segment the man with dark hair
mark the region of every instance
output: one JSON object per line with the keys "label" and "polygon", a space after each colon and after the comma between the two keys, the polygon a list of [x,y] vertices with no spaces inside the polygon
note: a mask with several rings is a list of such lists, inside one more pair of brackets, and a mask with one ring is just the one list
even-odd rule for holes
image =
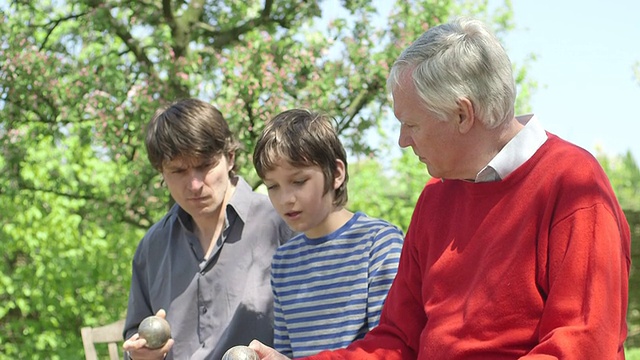
{"label": "man with dark hair", "polygon": [[[273,343],[273,299],[269,279],[271,259],[276,248],[294,234],[275,211],[266,195],[255,193],[243,179],[235,174],[235,154],[239,147],[220,111],[208,103],[195,99],[185,99],[157,111],[148,125],[145,143],[150,164],[160,172],[175,204],[162,219],[153,225],[138,245],[132,264],[132,280],[124,335],[126,340],[124,347],[131,359],[220,359],[229,348],[257,337],[268,343]],[[160,349],[147,349],[136,328],[145,317],[155,314],[165,316],[171,326],[172,339]]]}

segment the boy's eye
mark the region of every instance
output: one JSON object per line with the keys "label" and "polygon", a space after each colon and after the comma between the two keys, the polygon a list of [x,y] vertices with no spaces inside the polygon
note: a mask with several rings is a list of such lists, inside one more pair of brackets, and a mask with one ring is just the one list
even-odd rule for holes
{"label": "boy's eye", "polygon": [[265,185],[267,189],[268,190],[272,190],[276,188],[278,186],[274,184],[270,185],[265,184]]}
{"label": "boy's eye", "polygon": [[305,183],[307,180],[308,179],[303,179],[301,180],[297,180],[293,182],[293,183],[297,185],[301,185]]}

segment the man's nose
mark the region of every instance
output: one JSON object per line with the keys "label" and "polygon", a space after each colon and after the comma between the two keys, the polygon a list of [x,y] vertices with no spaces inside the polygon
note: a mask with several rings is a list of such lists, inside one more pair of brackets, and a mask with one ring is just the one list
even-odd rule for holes
{"label": "man's nose", "polygon": [[400,132],[398,139],[398,144],[401,148],[405,148],[410,146],[412,145],[412,141],[410,136],[407,135],[403,129],[401,129]]}
{"label": "man's nose", "polygon": [[191,190],[197,190],[201,189],[204,183],[204,175],[197,171],[191,171],[189,185]]}

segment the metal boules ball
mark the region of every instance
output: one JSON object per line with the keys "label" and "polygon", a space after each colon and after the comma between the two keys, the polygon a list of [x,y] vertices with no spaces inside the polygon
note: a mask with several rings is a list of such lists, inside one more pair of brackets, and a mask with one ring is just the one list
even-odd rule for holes
{"label": "metal boules ball", "polygon": [[149,316],[141,322],[138,328],[139,337],[146,340],[146,347],[152,349],[156,349],[164,346],[171,337],[171,332],[169,323],[163,318],[156,316]]}
{"label": "metal boules ball", "polygon": [[239,345],[231,348],[226,351],[221,360],[260,360],[258,354],[252,349],[247,346]]}

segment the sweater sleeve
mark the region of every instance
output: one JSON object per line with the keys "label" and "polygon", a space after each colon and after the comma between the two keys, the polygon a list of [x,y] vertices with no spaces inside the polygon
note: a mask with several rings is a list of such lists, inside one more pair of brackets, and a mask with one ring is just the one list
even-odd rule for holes
{"label": "sweater sleeve", "polygon": [[523,359],[551,359],[576,360],[612,358],[610,354],[617,354],[619,359],[624,359],[623,344],[618,341],[626,338],[626,304],[624,300],[628,291],[629,256],[624,250],[625,229],[620,227],[616,217],[608,208],[600,203],[587,208],[579,209],[552,227],[547,246],[540,246],[538,258],[547,263],[547,273],[537,280],[547,297],[539,325],[539,343]]}

